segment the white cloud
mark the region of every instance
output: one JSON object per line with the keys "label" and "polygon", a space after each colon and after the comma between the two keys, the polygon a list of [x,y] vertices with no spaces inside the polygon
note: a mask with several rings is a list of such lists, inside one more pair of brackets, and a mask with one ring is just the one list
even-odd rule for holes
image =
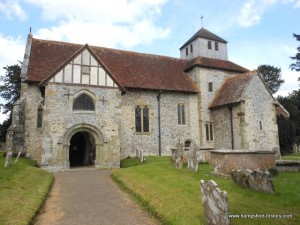
{"label": "white cloud", "polygon": [[238,18],[238,21],[241,27],[250,27],[257,24],[261,21],[263,15],[268,8],[276,4],[293,4],[295,8],[299,8],[300,6],[300,0],[247,0],[242,7]]}
{"label": "white cloud", "polygon": [[86,43],[111,47],[121,46],[126,48],[130,48],[140,44],[151,43],[153,40],[166,38],[169,33],[169,29],[156,24],[161,12],[161,8],[168,0],[134,0],[130,1],[126,0],[97,1],[93,0],[63,0],[59,1],[47,0],[23,0],[41,8],[43,17],[46,20],[57,22],[53,27],[40,29],[36,34],[39,38],[60,40],[81,43]]}
{"label": "white cloud", "polygon": [[27,17],[26,13],[24,12],[19,3],[17,0],[4,0],[4,2],[0,2],[0,12],[2,15],[3,13],[6,18],[11,20],[15,16],[16,16],[21,20],[25,20]]}

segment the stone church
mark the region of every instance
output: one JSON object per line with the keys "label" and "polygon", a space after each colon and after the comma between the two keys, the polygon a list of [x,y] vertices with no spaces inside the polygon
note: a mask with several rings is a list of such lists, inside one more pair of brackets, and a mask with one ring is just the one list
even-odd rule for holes
{"label": "stone church", "polygon": [[180,49],[180,58],[175,58],[113,49],[95,46],[36,39],[29,33],[21,73],[22,82],[20,99],[15,104],[13,110],[13,121],[7,133],[7,146],[16,152],[20,151],[37,160],[40,167],[52,171],[68,170],[71,166],[92,165],[98,168],[119,168],[121,159],[136,155],[136,149],[143,149],[145,155],[171,155],[171,148],[175,147],[179,140],[185,144],[187,151],[192,139],[198,144],[200,153],[215,149],[262,150],[270,150],[279,146],[276,118],[276,111],[280,106],[272,96],[262,79],[255,71],[251,71],[228,60],[227,41],[201,27]]}

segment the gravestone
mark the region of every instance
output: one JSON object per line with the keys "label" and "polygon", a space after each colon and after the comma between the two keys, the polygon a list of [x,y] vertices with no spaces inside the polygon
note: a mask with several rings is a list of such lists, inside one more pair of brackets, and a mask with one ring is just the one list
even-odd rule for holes
{"label": "gravestone", "polygon": [[6,155],[6,157],[5,166],[3,167],[5,167],[9,166],[13,155],[13,152],[10,150],[9,150]]}
{"label": "gravestone", "polygon": [[21,154],[21,152],[20,150],[15,160],[15,162],[16,164]]}
{"label": "gravestone", "polygon": [[221,190],[218,186],[213,180],[205,181],[201,180],[200,183],[200,188],[202,195],[202,202],[204,210],[204,213],[206,225],[228,225],[230,224],[229,215],[229,210],[228,197],[227,192]]}
{"label": "gravestone", "polygon": [[197,172],[198,170],[198,165],[197,152],[199,148],[198,147],[195,141],[192,141],[190,146],[188,161],[188,168],[190,171]]}
{"label": "gravestone", "polygon": [[298,153],[298,147],[296,143],[293,145],[293,153]]}
{"label": "gravestone", "polygon": [[145,162],[144,161],[144,157],[143,150],[138,148],[139,147],[135,146],[136,153],[136,157],[138,158],[141,163]]}
{"label": "gravestone", "polygon": [[243,187],[258,191],[269,193],[274,193],[275,189],[269,172],[268,171],[254,170],[255,171],[249,170],[234,170],[231,172],[231,176],[234,182],[235,183]]}
{"label": "gravestone", "polygon": [[183,159],[184,145],[182,141],[179,141],[177,144],[175,149],[172,149],[172,161],[175,168],[177,168],[181,169],[183,166]]}
{"label": "gravestone", "polygon": [[298,145],[298,153],[300,153],[300,145]]}

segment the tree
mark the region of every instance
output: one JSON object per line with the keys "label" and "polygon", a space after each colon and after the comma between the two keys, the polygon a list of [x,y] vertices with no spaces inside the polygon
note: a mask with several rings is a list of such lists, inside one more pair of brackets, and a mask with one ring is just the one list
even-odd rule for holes
{"label": "tree", "polygon": [[[299,72],[300,70],[300,45],[298,48],[297,46],[297,51],[298,51],[295,56],[289,58],[293,59],[291,60],[296,60],[296,62],[291,64],[290,67],[291,69],[296,71]],[[294,39],[295,37],[297,41],[300,41],[300,35],[294,34],[293,33]],[[298,79],[300,82],[300,77]]]}
{"label": "tree", "polygon": [[279,137],[280,147],[283,152],[289,152],[292,148],[292,147],[295,142],[298,146],[300,143],[300,89],[298,90],[293,92],[287,96],[283,97],[284,96],[278,96],[277,98],[278,102],[280,102],[290,114],[290,118],[278,118],[277,122],[278,122]]}
{"label": "tree", "polygon": [[6,138],[6,131],[11,124],[11,120],[12,116],[11,113],[13,105],[19,98],[20,97],[21,83],[21,76],[20,78],[21,69],[20,65],[17,64],[15,65],[3,67],[6,71],[4,76],[0,76],[0,97],[2,97],[5,101],[6,102],[0,104],[2,113],[6,114],[10,113],[10,116],[1,124],[0,125],[0,142],[5,142]]}
{"label": "tree", "polygon": [[258,66],[257,70],[260,76],[262,77],[266,84],[272,94],[274,94],[278,91],[280,87],[284,82],[283,78],[282,80],[281,77],[281,69],[273,66],[267,65],[261,65],[259,66]]}

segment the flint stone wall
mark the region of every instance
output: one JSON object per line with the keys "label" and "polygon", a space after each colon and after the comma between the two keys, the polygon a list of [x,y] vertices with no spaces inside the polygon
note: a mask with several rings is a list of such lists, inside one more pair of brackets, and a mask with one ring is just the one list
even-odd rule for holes
{"label": "flint stone wall", "polygon": [[267,169],[276,167],[275,158],[276,151],[260,151],[238,150],[210,150],[211,156],[211,163],[213,166],[213,173],[216,174],[226,175],[230,175],[232,170],[247,170],[245,169],[255,170],[259,168],[263,170],[267,170]]}
{"label": "flint stone wall", "polygon": [[254,171],[250,170],[246,170],[242,171],[243,170],[238,170],[236,171],[232,171],[231,174],[232,180],[237,184],[242,186],[253,190],[258,191],[269,193],[274,193],[275,189],[269,172],[267,171],[256,170]]}
{"label": "flint stone wall", "polygon": [[227,192],[223,191],[221,191],[217,184],[212,180],[206,181],[201,180],[200,183],[200,188],[202,195],[202,202],[204,210],[205,220],[206,224],[209,225],[228,225],[230,224],[229,215],[229,210],[228,197]]}

